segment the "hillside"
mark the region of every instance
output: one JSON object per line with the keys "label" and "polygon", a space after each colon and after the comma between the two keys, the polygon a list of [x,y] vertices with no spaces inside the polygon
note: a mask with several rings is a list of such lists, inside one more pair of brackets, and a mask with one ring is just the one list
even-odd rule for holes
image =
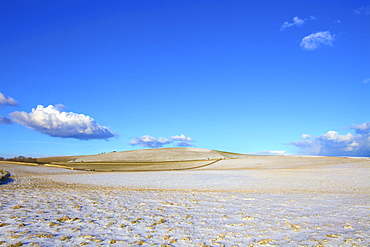
{"label": "hillside", "polygon": [[177,170],[183,170],[199,168],[210,165],[218,161],[226,159],[247,157],[245,155],[227,152],[196,148],[159,148],[155,149],[138,150],[106,153],[96,155],[55,157],[43,158],[38,159],[37,162],[46,164],[50,163],[54,166],[78,170],[109,171],[154,171]]}
{"label": "hillside", "polygon": [[105,171],[166,171],[195,169],[208,170],[240,170],[263,169],[303,169],[324,168],[336,166],[342,166],[346,164],[357,164],[361,166],[368,164],[368,159],[353,159],[342,157],[310,157],[288,156],[274,156],[246,155],[207,149],[193,148],[158,148],[156,149],[151,149],[106,153],[95,155],[40,158],[37,162],[44,163],[50,163],[54,166],[78,170]]}
{"label": "hillside", "polygon": [[245,155],[224,152],[207,149],[193,148],[158,148],[156,149],[151,149],[128,151],[107,153],[95,155],[83,156],[73,159],[75,163],[76,162],[156,162],[183,161],[206,160],[213,160],[236,157],[241,157]]}

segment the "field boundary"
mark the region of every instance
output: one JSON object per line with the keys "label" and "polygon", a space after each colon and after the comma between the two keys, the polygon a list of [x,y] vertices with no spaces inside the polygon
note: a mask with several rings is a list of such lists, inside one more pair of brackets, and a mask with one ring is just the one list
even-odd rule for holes
{"label": "field boundary", "polygon": [[[52,164],[46,164],[43,166],[52,167],[66,169],[81,171],[107,172],[140,172],[163,171],[174,171],[189,170],[202,168],[213,164],[223,159],[213,159],[205,164],[204,163],[209,160],[186,161],[188,162],[179,161],[171,162],[82,162],[70,163],[52,162]],[[203,165],[192,166],[188,167],[176,168],[176,163],[190,163],[192,162],[203,162]],[[165,164],[173,164],[174,167],[169,168],[153,167],[152,169],[148,168],[152,165],[154,166],[157,165],[162,165]],[[107,169],[99,167],[94,167],[94,165],[98,166],[99,165],[106,166],[112,165],[116,166],[122,164],[122,169],[116,167],[108,168]],[[70,165],[79,165],[77,164],[86,165],[86,167],[79,167],[67,166]],[[144,167],[141,169],[139,169],[141,164],[143,166],[148,165],[148,167]],[[131,165],[131,167],[126,167],[125,169],[124,165]],[[135,169],[135,165],[139,166]]]}
{"label": "field boundary", "polygon": [[50,162],[50,164],[60,165],[73,164],[134,164],[132,163],[139,164],[149,164],[168,163],[173,163],[188,162],[192,162],[211,161],[217,161],[221,159],[201,159],[199,160],[175,160],[155,161],[139,161],[131,160],[133,161],[128,160],[122,161],[109,161],[103,162],[105,161],[99,162],[90,162],[86,161],[72,162],[74,161],[66,162]]}
{"label": "field boundary", "polygon": [[48,167],[52,167],[61,168],[75,170],[73,169],[75,168],[66,166],[54,164],[44,164],[44,166]]}
{"label": "field boundary", "polygon": [[19,162],[11,161],[0,161],[0,163],[4,163],[7,164],[5,163],[12,164],[22,165],[33,166],[39,166],[39,164],[37,163]]}

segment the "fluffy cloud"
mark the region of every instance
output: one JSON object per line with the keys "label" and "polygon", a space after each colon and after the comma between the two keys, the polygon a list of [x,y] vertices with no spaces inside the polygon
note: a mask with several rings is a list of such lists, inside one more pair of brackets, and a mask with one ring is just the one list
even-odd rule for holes
{"label": "fluffy cloud", "polygon": [[303,154],[315,155],[334,156],[370,156],[370,122],[369,122],[358,125],[355,125],[349,128],[354,130],[356,134],[349,133],[342,135],[335,131],[329,131],[325,134],[313,138],[308,135],[302,135],[302,140],[295,142],[288,143],[291,145],[298,147]]}
{"label": "fluffy cloud", "polygon": [[187,141],[191,142],[193,141],[192,138],[188,137],[186,137],[186,136],[182,134],[178,136],[171,136],[170,139],[177,141]]}
{"label": "fluffy cloud", "polygon": [[176,141],[175,146],[183,147],[187,147],[196,146],[190,142],[194,142],[191,137],[186,137],[186,136],[182,134],[179,136],[174,136],[170,137],[171,140]]}
{"label": "fluffy cloud", "polygon": [[335,36],[333,35],[328,31],[320,31],[322,32],[313,33],[303,38],[300,44],[301,47],[306,50],[314,50],[318,48],[319,46],[324,45],[328,45],[332,47]]}
{"label": "fluffy cloud", "polygon": [[25,126],[31,129],[53,137],[70,138],[74,138],[82,140],[97,139],[107,139],[115,136],[115,133],[111,131],[107,128],[96,123],[94,119],[83,114],[78,114],[71,112],[63,112],[63,105],[55,105],[57,106],[50,105],[46,107],[39,105],[29,113],[17,111],[9,114],[14,122]]}
{"label": "fluffy cloud", "polygon": [[0,124],[12,124],[12,120],[8,118],[4,117],[0,115]]}
{"label": "fluffy cloud", "polygon": [[[5,95],[0,92],[0,108],[2,108],[6,106],[18,106],[18,104],[16,100],[10,97],[5,96]],[[13,122],[12,120],[6,117],[3,117],[1,114],[0,116],[0,124],[12,124]]]}
{"label": "fluffy cloud", "polygon": [[284,22],[280,29],[282,31],[283,31],[292,26],[300,27],[304,25],[305,24],[305,20],[303,19],[301,19],[297,16],[296,15],[293,19],[293,22],[289,23],[290,22]]}
{"label": "fluffy cloud", "polygon": [[130,145],[135,146],[133,145],[138,145],[144,147],[150,147],[154,148],[163,147],[164,145],[172,143],[172,140],[161,137],[158,138],[158,139],[149,135],[145,135],[141,137],[137,137],[129,142]]}
{"label": "fluffy cloud", "polygon": [[368,122],[358,125],[354,125],[351,127],[349,128],[355,130],[355,133],[361,135],[369,135],[370,131],[370,122]]}
{"label": "fluffy cloud", "polygon": [[311,137],[311,135],[307,134],[302,134],[302,139],[310,139]]}
{"label": "fluffy cloud", "polygon": [[133,146],[138,145],[144,147],[158,148],[168,144],[172,144],[175,140],[176,142],[174,146],[184,147],[193,146],[195,146],[189,142],[193,142],[194,141],[190,138],[182,134],[178,136],[172,136],[169,138],[159,137],[158,139],[149,135],[145,135],[141,137],[137,137],[129,142],[129,144]]}
{"label": "fluffy cloud", "polygon": [[0,106],[1,108],[5,106],[18,106],[18,104],[16,100],[10,97],[5,96],[5,95],[0,92]]}

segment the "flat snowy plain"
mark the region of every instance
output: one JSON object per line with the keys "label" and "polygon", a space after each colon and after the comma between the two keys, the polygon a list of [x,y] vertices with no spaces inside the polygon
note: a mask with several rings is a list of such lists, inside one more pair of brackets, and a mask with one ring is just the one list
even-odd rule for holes
{"label": "flat snowy plain", "polygon": [[[76,171],[50,167],[17,165],[1,163],[0,168],[10,172],[12,176],[7,183],[0,185],[1,196],[0,209],[0,246],[11,246],[20,242],[25,246],[99,246],[103,245],[120,246],[370,246],[370,159],[354,159],[345,163],[333,163],[317,166],[310,164],[296,167],[284,165],[280,157],[279,165],[267,166],[243,167],[241,160],[226,160],[220,162],[212,168],[183,171],[107,173]],[[234,163],[234,169],[224,169],[222,164]]]}

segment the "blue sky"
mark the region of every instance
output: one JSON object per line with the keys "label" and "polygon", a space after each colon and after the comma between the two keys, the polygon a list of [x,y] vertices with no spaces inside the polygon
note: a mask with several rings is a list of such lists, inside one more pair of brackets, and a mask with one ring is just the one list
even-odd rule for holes
{"label": "blue sky", "polygon": [[370,156],[370,96],[370,1],[272,1],[201,1],[10,1],[0,0],[0,58],[0,156],[11,157],[18,155],[33,156],[74,155],[157,147],[190,146],[243,153],[267,153],[294,154]]}

